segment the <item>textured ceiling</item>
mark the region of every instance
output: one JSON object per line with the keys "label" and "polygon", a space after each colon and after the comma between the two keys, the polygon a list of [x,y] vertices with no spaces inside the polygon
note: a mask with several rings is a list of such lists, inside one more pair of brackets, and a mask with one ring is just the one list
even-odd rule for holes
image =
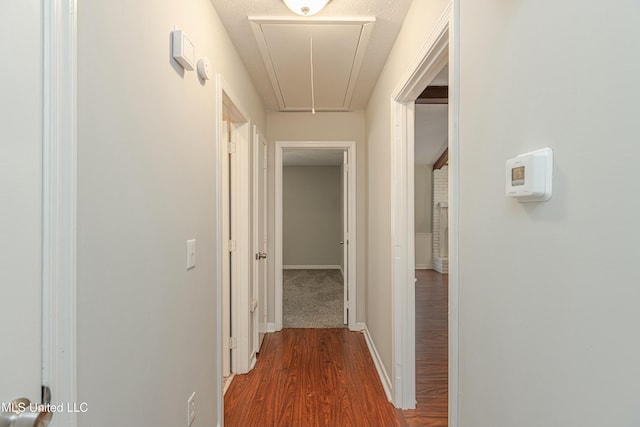
{"label": "textured ceiling", "polygon": [[[293,18],[302,22],[309,19],[346,18],[375,18],[376,22],[372,30],[367,48],[362,59],[362,65],[355,83],[349,109],[358,110],[365,108],[376,81],[400,29],[412,0],[332,0],[324,10],[310,18],[297,16],[287,8],[281,0],[211,0],[249,72],[252,79],[268,110],[282,110],[279,104],[270,80],[269,74],[251,27],[249,16],[265,18]],[[308,67],[299,69],[300,74],[309,72]],[[324,67],[331,66],[327,63]],[[292,74],[297,70],[291,70]]]}

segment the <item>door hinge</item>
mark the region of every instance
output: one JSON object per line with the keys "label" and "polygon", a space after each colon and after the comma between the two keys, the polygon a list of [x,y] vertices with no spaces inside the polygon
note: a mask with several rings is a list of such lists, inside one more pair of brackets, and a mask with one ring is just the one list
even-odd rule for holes
{"label": "door hinge", "polygon": [[50,404],[52,399],[51,391],[50,387],[46,385],[42,385],[41,388],[41,403],[44,405]]}
{"label": "door hinge", "polygon": [[234,142],[229,142],[228,145],[228,152],[229,154],[233,154],[236,153],[236,143]]}
{"label": "door hinge", "polygon": [[229,252],[233,252],[236,251],[236,240],[229,240],[228,246]]}
{"label": "door hinge", "polygon": [[229,349],[233,349],[236,348],[236,339],[233,337],[229,337],[228,339],[229,345]]}
{"label": "door hinge", "polygon": [[349,163],[345,163],[344,166],[344,170],[345,172],[349,172]]}

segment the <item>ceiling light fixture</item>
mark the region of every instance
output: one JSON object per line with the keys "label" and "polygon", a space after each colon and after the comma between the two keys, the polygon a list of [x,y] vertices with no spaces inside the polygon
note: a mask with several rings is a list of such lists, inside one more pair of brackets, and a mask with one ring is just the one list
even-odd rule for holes
{"label": "ceiling light fixture", "polygon": [[285,4],[290,10],[299,15],[304,16],[310,16],[315,14],[321,11],[326,5],[330,0],[283,0]]}

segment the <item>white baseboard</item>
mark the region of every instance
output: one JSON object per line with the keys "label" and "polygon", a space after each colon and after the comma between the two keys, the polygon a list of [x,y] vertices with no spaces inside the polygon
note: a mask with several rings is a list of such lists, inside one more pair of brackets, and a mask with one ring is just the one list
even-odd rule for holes
{"label": "white baseboard", "polygon": [[392,397],[392,385],[389,377],[384,367],[384,365],[378,352],[373,341],[366,324],[362,323],[362,330],[364,334],[365,339],[373,360],[380,379],[388,399],[391,402],[393,402]]}
{"label": "white baseboard", "polygon": [[276,324],[274,323],[267,323],[267,333],[279,332],[277,331],[280,331],[276,328]]}
{"label": "white baseboard", "polygon": [[226,394],[227,391],[231,383],[235,377],[235,375],[233,372],[231,375],[224,380],[223,387],[223,395]]}
{"label": "white baseboard", "polygon": [[340,265],[283,265],[283,270],[296,269],[337,269],[341,269]]}
{"label": "white baseboard", "polygon": [[434,269],[432,264],[417,264],[416,266],[415,264],[415,269],[422,270],[427,270]]}

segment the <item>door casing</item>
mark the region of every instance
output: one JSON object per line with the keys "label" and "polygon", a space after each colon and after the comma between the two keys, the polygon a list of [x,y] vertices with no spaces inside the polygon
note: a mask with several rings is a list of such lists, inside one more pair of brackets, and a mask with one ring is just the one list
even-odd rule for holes
{"label": "door casing", "polygon": [[[77,308],[76,300],[77,220],[77,0],[43,1],[44,46],[43,75],[43,189],[42,286],[43,290],[42,341],[42,382],[52,390],[52,403],[77,402],[77,339],[76,330]],[[77,414],[71,411],[54,414],[53,425],[73,427],[77,426]]]}
{"label": "door casing", "polygon": [[[268,147],[267,140],[254,124],[253,140],[253,253],[257,254],[260,252],[267,253],[268,243],[267,226],[267,211]],[[255,354],[259,351],[264,335],[267,331],[268,306],[267,301],[267,259],[260,259],[254,258],[253,284],[252,295],[252,308],[255,300],[257,305],[253,308],[256,312],[253,318],[253,336],[252,365],[255,365]]]}

